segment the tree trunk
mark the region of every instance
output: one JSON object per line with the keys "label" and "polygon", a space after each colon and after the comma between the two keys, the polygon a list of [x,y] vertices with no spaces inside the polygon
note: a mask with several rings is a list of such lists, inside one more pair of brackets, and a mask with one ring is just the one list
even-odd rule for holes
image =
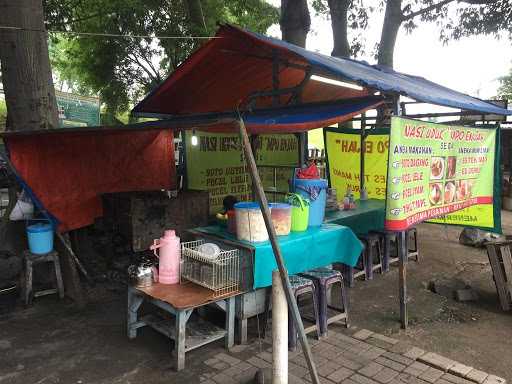
{"label": "tree trunk", "polygon": [[403,20],[403,16],[401,8],[402,0],[387,0],[385,14],[381,36],[378,52],[378,64],[393,68],[393,58],[397,35]]}
{"label": "tree trunk", "polygon": [[283,40],[301,47],[305,47],[307,35],[310,29],[311,20],[308,7],[307,0],[281,0],[281,14],[280,23],[282,34],[282,40]]}
{"label": "tree trunk", "polygon": [[203,15],[201,0],[186,0],[187,11],[189,19],[190,26],[192,31],[194,35],[202,36],[207,34],[207,27],[206,27]]}
{"label": "tree trunk", "polygon": [[25,29],[0,30],[0,60],[2,68],[2,76],[6,102],[9,118],[8,130],[26,130],[49,129],[58,127],[58,112],[49,59],[47,40],[47,35],[44,24],[42,4],[41,0],[1,0],[0,5],[0,25],[21,28]]}
{"label": "tree trunk", "polygon": [[348,39],[348,32],[347,15],[351,0],[328,0],[328,4],[330,12],[333,35],[334,46],[331,55],[338,57],[351,57],[350,45]]}

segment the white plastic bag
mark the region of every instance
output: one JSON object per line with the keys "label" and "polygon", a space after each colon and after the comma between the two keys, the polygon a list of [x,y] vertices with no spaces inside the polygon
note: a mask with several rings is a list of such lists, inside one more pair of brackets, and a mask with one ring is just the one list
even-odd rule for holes
{"label": "white plastic bag", "polygon": [[34,206],[32,202],[28,196],[23,191],[18,198],[18,200],[9,217],[10,221],[16,221],[21,220],[32,219],[34,211]]}

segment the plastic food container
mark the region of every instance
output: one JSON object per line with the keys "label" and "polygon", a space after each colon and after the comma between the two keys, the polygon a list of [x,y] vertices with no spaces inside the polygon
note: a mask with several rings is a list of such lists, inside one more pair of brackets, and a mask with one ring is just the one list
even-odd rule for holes
{"label": "plastic food container", "polygon": [[236,204],[235,205],[236,227],[237,237],[239,240],[243,240],[251,242],[262,242],[268,240],[268,234],[260,208],[258,204],[254,202],[241,202]]}
{"label": "plastic food container", "polygon": [[270,203],[271,213],[271,217],[277,236],[285,236],[290,233],[292,220],[291,217],[291,205],[284,203]]}
{"label": "plastic food container", "polygon": [[295,192],[300,193],[305,198],[310,199],[309,216],[309,220],[308,224],[310,227],[321,226],[324,219],[326,202],[326,191],[328,184],[326,179],[295,179],[294,182]]}
{"label": "plastic food container", "polygon": [[30,252],[34,254],[47,254],[53,250],[53,243],[54,237],[52,224],[48,222],[41,222],[27,226],[27,233],[29,248]]}

